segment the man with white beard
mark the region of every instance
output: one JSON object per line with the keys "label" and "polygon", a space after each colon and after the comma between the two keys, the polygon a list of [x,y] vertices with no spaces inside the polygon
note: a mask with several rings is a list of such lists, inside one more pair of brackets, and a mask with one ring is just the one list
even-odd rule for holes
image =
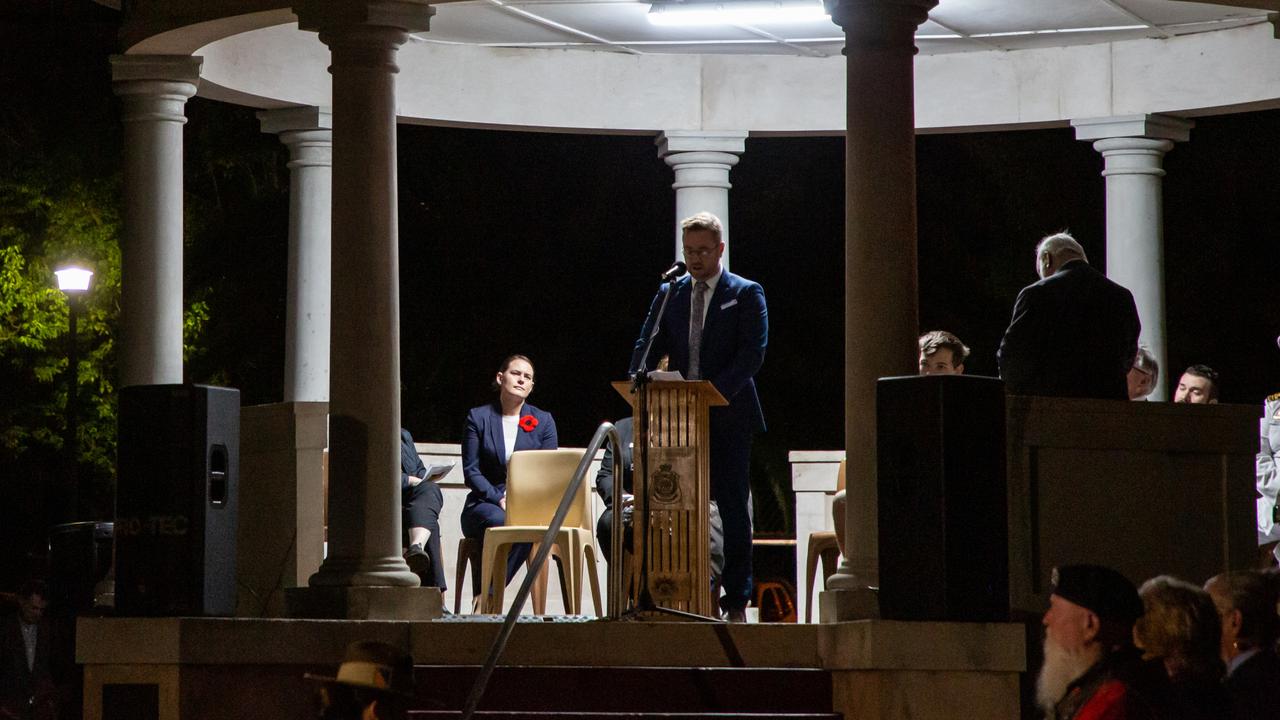
{"label": "man with white beard", "polygon": [[1143,614],[1143,606],[1134,584],[1113,569],[1092,565],[1073,565],[1054,568],[1051,584],[1050,606],[1044,616],[1044,663],[1037,682],[1037,703],[1050,720],[1146,720],[1161,717],[1156,708],[1164,697],[1160,687],[1168,682],[1161,669],[1143,663],[1131,640],[1134,622]]}

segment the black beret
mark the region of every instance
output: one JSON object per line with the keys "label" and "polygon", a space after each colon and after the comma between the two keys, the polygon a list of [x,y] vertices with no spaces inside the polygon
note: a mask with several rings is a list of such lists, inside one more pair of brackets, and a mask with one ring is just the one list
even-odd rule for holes
{"label": "black beret", "polygon": [[1091,611],[1104,620],[1131,624],[1143,614],[1144,606],[1133,583],[1117,571],[1106,567],[1094,565],[1069,565],[1053,568],[1050,592]]}

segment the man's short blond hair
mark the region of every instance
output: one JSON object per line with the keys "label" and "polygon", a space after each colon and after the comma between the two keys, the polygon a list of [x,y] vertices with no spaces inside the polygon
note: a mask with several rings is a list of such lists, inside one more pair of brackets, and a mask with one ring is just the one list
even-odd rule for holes
{"label": "man's short blond hair", "polygon": [[680,223],[682,234],[692,231],[705,230],[713,233],[717,242],[722,242],[723,226],[721,220],[715,215],[709,212],[703,211],[684,219]]}

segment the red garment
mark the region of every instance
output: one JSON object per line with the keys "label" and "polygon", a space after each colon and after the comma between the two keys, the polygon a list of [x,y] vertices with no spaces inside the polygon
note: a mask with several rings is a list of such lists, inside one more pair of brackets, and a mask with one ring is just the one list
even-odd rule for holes
{"label": "red garment", "polygon": [[1107,680],[1084,704],[1070,720],[1133,720],[1137,717],[1148,717],[1144,712],[1133,713],[1129,709],[1129,703],[1130,697],[1129,686],[1117,680]]}

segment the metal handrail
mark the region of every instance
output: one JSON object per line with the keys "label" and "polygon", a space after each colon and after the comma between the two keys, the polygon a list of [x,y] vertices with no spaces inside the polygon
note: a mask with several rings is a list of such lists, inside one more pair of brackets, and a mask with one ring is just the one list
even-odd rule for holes
{"label": "metal handrail", "polygon": [[[555,539],[581,486],[595,456],[606,440],[611,444],[614,467],[615,487],[622,479],[621,446],[620,436],[612,423],[604,422],[598,428],[579,463],[546,531],[525,577],[486,660],[470,691],[463,709],[463,720],[471,720],[486,689],[490,678],[514,628],[517,619],[527,601],[533,584],[545,563]],[[481,593],[487,593],[490,589],[482,588]]]}

